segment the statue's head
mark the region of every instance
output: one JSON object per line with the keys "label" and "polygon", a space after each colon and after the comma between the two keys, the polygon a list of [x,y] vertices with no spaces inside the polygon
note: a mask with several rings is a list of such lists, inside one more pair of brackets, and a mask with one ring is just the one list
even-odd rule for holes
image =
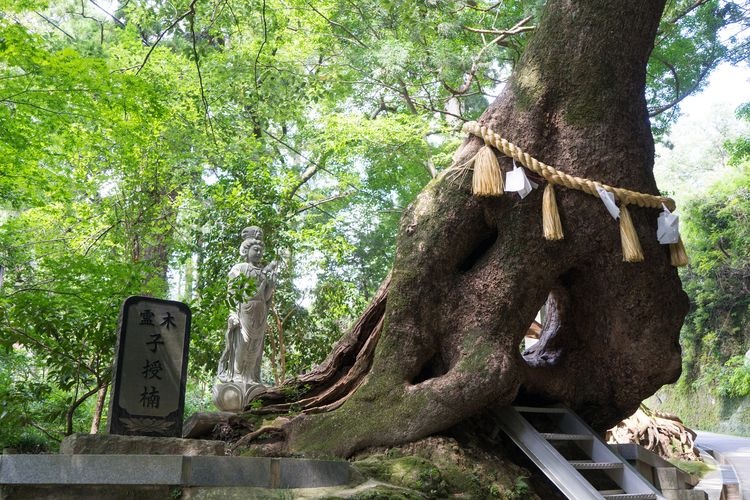
{"label": "statue's head", "polygon": [[247,239],[251,238],[256,239],[262,241],[263,233],[262,229],[256,226],[250,226],[245,228],[241,231],[241,235],[243,239]]}
{"label": "statue's head", "polygon": [[247,261],[255,265],[259,264],[263,255],[264,245],[262,240],[263,232],[258,226],[245,227],[241,232],[241,236],[243,237],[243,241],[240,247],[240,255],[248,260]]}

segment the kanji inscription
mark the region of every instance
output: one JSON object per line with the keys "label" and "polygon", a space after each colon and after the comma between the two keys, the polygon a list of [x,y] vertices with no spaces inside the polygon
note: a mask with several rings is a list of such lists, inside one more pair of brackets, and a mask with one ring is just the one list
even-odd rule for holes
{"label": "kanji inscription", "polygon": [[123,305],[114,376],[109,425],[109,433],[159,436],[180,436],[183,416],[191,315],[189,308],[184,303],[137,296],[127,298]]}

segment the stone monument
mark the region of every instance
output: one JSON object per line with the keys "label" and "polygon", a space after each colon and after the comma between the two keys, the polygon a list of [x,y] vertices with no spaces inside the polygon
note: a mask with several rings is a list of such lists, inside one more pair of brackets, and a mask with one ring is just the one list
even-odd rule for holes
{"label": "stone monument", "polygon": [[217,379],[213,389],[213,402],[222,411],[238,412],[243,410],[255,396],[264,391],[265,387],[261,381],[261,363],[266,322],[271,299],[276,284],[277,262],[272,262],[262,268],[261,261],[264,249],[262,229],[253,226],[244,228],[241,233],[243,241],[239,249],[240,256],[247,261],[233,266],[229,273],[228,300],[232,309],[229,315],[225,340],[226,344],[218,365]]}
{"label": "stone monument", "polygon": [[117,434],[164,437],[181,437],[189,350],[191,311],[185,303],[133,295],[125,300],[122,309],[113,376],[113,387],[108,422],[108,433]]}

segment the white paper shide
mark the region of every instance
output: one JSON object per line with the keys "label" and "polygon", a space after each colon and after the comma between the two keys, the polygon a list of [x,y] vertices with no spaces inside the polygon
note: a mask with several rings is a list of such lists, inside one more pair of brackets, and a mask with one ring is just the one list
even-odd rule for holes
{"label": "white paper shide", "polygon": [[666,206],[662,204],[663,212],[658,216],[657,237],[661,244],[677,244],[680,238],[679,225],[679,216],[670,212]]}
{"label": "white paper shide", "polygon": [[530,193],[533,188],[537,188],[539,186],[532,181],[530,181],[526,175],[524,168],[516,166],[514,161],[514,169],[506,174],[505,188],[503,189],[507,192],[517,192],[522,199]]}
{"label": "white paper shide", "polygon": [[614,219],[618,219],[620,215],[620,210],[616,203],[614,194],[608,191],[600,186],[596,186],[596,189],[603,203],[610,214]]}

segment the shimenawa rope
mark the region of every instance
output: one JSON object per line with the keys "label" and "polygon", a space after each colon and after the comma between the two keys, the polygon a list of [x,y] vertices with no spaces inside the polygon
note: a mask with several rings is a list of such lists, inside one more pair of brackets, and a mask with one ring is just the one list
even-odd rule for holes
{"label": "shimenawa rope", "polygon": [[[544,191],[543,204],[543,227],[545,239],[556,240],[564,238],[555,196],[553,185],[558,185],[577,190],[599,197],[598,188],[603,189],[613,194],[620,203],[620,227],[624,261],[631,262],[643,261],[643,254],[627,205],[652,208],[662,208],[662,204],[671,211],[675,211],[675,202],[671,198],[653,195],[607,185],[596,181],[570,175],[538,160],[503,138],[492,130],[475,122],[468,122],[463,127],[463,131],[484,139],[485,144],[476,155],[458,169],[473,163],[474,176],[472,181],[473,193],[478,196],[498,196],[503,194],[502,172],[492,147],[515,160],[528,169],[542,176],[548,183]],[[670,245],[671,264],[675,266],[687,265],[687,256],[681,239],[676,243]]]}

